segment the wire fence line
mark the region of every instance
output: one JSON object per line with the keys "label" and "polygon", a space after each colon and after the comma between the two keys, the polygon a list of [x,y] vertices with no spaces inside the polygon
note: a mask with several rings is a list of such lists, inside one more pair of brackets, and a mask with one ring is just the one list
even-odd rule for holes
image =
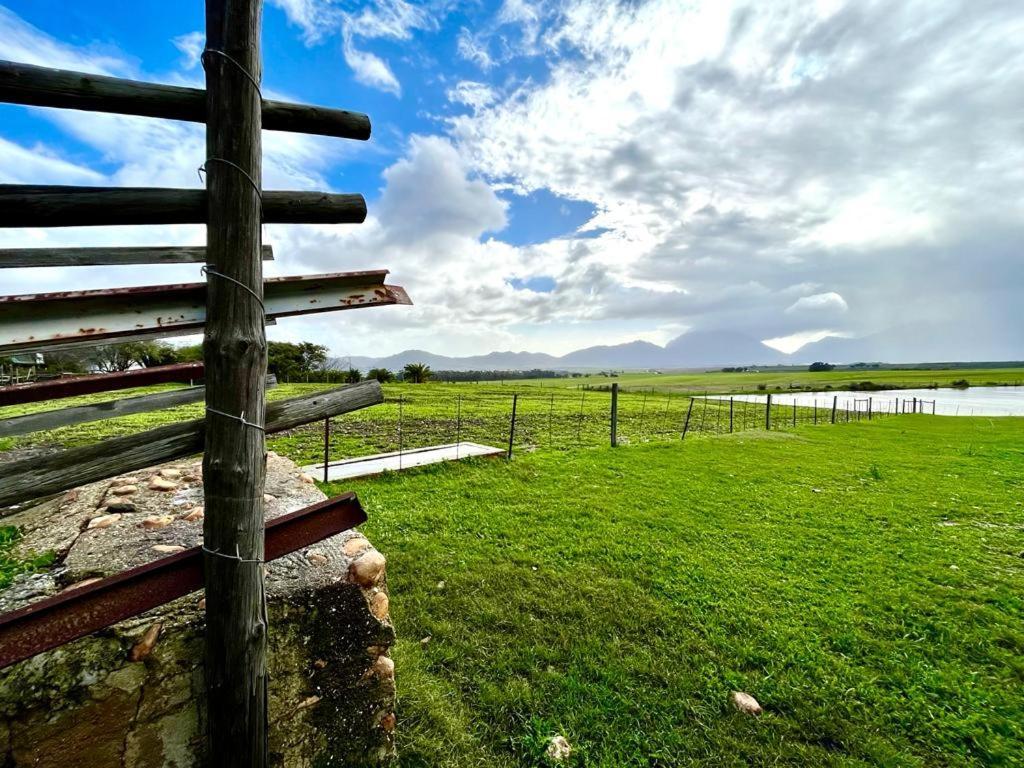
{"label": "wire fence line", "polygon": [[[372,408],[295,429],[274,439],[287,441],[289,450],[312,462],[335,461],[383,453],[403,453],[436,446],[470,442],[504,449],[511,456],[517,452],[544,449],[566,450],[612,444],[613,434],[618,445],[685,440],[703,436],[766,430],[782,431],[810,425],[827,425],[879,418],[898,412],[901,406],[890,400],[829,398],[808,407],[783,396],[774,396],[761,403],[739,397],[618,390],[613,419],[612,392],[589,390],[505,391],[440,394],[436,389],[417,392],[415,387]],[[915,404],[917,412],[931,412],[922,402]]]}

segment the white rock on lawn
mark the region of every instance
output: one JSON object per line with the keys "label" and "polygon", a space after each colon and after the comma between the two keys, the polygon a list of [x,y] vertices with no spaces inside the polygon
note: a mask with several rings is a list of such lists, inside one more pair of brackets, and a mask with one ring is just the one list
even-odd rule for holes
{"label": "white rock on lawn", "polygon": [[763,711],[761,706],[755,698],[749,694],[744,692],[734,691],[731,694],[731,700],[736,709],[744,714],[755,715],[760,715]]}

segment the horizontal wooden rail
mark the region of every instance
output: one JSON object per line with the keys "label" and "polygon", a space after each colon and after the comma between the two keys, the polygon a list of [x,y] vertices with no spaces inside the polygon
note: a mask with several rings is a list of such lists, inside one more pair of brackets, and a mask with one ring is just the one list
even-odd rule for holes
{"label": "horizontal wooden rail", "polygon": [[[39,457],[33,457],[0,464],[0,507],[6,507],[61,492],[69,489],[202,452],[205,439],[205,419],[196,419]],[[271,434],[384,402],[379,382],[367,381],[301,397],[269,403],[266,410],[265,431]],[[212,413],[208,418],[227,418]],[[1,515],[15,510],[0,510]]]}
{"label": "horizontal wooden rail", "polygon": [[[18,104],[123,114],[206,123],[206,90],[177,86],[142,82],[5,61],[0,61],[0,101]],[[262,106],[262,129],[322,135],[364,141],[370,137],[371,127],[369,117],[363,113],[263,99]]]}
{"label": "horizontal wooden rail", "polygon": [[[153,265],[206,262],[206,247],[184,247],[156,246],[152,247],[92,247],[70,248],[28,248],[0,249],[0,268],[147,265]],[[274,259],[272,246],[265,244],[262,248],[262,260],[269,261]]]}
{"label": "horizontal wooden rail", "polygon": [[[202,401],[205,396],[205,386],[194,386],[185,388],[83,405],[44,411],[0,420],[0,437],[10,437],[40,431],[115,418],[128,415],[156,411]],[[276,386],[276,377],[271,375],[267,377],[267,389]]]}
{"label": "horizontal wooden rail", "polygon": [[149,367],[118,372],[67,377],[0,388],[0,406],[8,406],[125,389],[168,383],[189,383],[201,380],[204,374],[204,364],[200,362]]}
{"label": "horizontal wooden rail", "polygon": [[[0,185],[0,228],[175,224],[203,224],[207,223],[206,190],[198,189],[24,185]],[[362,195],[293,191],[263,191],[262,196],[262,222],[267,223],[314,223],[329,224],[362,223],[366,216],[366,204]]]}
{"label": "horizontal wooden rail", "polygon": [[[114,340],[157,338],[200,332],[206,321],[206,283],[189,283],[99,290],[69,291],[0,297],[0,355],[26,350],[46,351],[99,344]],[[384,284],[387,270],[378,270],[265,279],[263,301],[268,319],[377,306],[412,303],[401,287]]]}
{"label": "horizontal wooden rail", "polygon": [[[105,627],[152,609],[198,590],[203,586],[203,555],[201,547],[197,546],[37,602],[0,616],[0,669],[85,636]],[[368,518],[354,493],[349,492],[273,519],[266,523],[264,557],[268,562],[311,545],[363,523]]]}

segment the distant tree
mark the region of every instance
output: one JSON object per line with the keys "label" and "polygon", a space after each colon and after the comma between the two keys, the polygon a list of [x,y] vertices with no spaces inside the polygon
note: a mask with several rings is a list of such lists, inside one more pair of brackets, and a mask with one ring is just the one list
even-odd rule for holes
{"label": "distant tree", "polygon": [[350,368],[345,372],[344,379],[345,382],[350,384],[359,383],[362,379],[362,374],[358,369]]}
{"label": "distant tree", "polygon": [[199,362],[203,360],[203,345],[199,343],[200,344],[188,345],[177,348],[176,353],[179,362]]}
{"label": "distant tree", "polygon": [[178,361],[176,350],[168,344],[161,342],[131,342],[115,345],[101,345],[93,348],[88,361],[97,369],[104,372],[124,371],[136,366],[143,367],[169,364]]}
{"label": "distant tree", "polygon": [[385,368],[373,368],[368,371],[366,378],[369,379],[374,379],[381,383],[388,383],[395,380],[395,375],[389,370]]}
{"label": "distant tree", "polygon": [[818,372],[831,371],[835,369],[835,365],[829,363],[823,362],[813,362],[808,369],[811,372]]}
{"label": "distant tree", "polygon": [[301,378],[309,373],[322,370],[327,360],[327,351],[326,347],[308,342],[303,342],[298,344],[286,342],[268,342],[268,371],[283,381],[291,381]]}
{"label": "distant tree", "polygon": [[404,366],[403,371],[403,381],[411,383],[423,383],[431,378],[432,372],[429,365],[421,363],[409,363]]}

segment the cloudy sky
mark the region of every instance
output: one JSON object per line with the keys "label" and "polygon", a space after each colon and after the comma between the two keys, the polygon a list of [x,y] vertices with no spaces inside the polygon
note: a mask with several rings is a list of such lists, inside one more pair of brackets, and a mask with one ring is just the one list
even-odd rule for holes
{"label": "cloudy sky", "polygon": [[[386,267],[417,304],[284,320],[268,334],[276,339],[322,341],[338,354],[388,354],[412,347],[456,355],[511,349],[561,353],[583,346],[643,339],[662,343],[688,330],[736,330],[786,349],[829,333],[983,336],[1003,357],[1024,357],[1020,296],[1024,285],[1024,5],[1018,0],[785,1],[581,0],[267,0],[264,16],[264,91],[275,97],[364,111],[374,120],[370,143],[264,132],[264,187],[364,193],[370,218],[361,226],[266,226],[277,257],[269,275]],[[25,0],[0,4],[0,58],[161,82],[202,85],[203,2]],[[0,183],[197,186],[204,141],[201,125],[0,105]],[[3,293],[198,280],[195,264],[172,267],[5,270]],[[0,231],[0,247],[56,245],[202,244],[201,227],[119,227]]]}

